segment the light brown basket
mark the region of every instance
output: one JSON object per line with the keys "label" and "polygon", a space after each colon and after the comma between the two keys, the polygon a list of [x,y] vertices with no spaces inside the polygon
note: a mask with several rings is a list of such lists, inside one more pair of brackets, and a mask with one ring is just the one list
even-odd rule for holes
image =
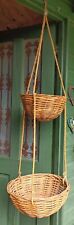
{"label": "light brown basket", "polygon": [[[66,97],[64,96],[50,95],[40,94],[36,94],[36,119],[40,121],[47,121],[52,120],[58,117],[62,112],[64,108],[66,100]],[[22,99],[23,106],[26,112],[30,117],[34,118],[34,95],[30,94],[24,94],[26,95],[21,95],[21,99]]]}
{"label": "light brown basket", "polygon": [[[66,100],[66,92],[64,87],[63,80],[61,72],[59,65],[58,60],[56,53],[56,48],[55,48],[51,33],[48,21],[47,15],[46,2],[45,3],[45,9],[43,21],[41,33],[39,43],[36,54],[32,70],[28,85],[27,90],[25,95],[21,95],[21,97],[24,109],[29,116],[33,117],[34,109],[34,95],[36,92],[36,85],[38,73],[39,64],[40,60],[42,45],[43,41],[44,29],[46,24],[48,32],[48,33],[51,43],[52,48],[55,61],[58,72],[59,77],[61,82],[62,89],[64,94],[64,96],[50,95],[45,95],[44,93],[40,94],[36,94],[36,119],[40,121],[45,121],[52,120],[58,117],[62,112],[64,108]],[[33,91],[31,95],[30,91],[30,87],[32,80],[33,80]],[[34,78],[34,81],[33,79]]]}
{"label": "light brown basket", "polygon": [[[28,175],[19,177],[9,182],[7,186],[7,192],[8,192],[13,203],[18,210],[29,215],[31,217],[39,217],[37,218],[47,217],[58,211],[63,205],[67,199],[69,192],[70,187],[68,183],[64,182],[62,177],[51,174],[46,174],[41,173],[37,174],[34,174],[34,178],[33,175]],[[33,191],[32,188],[32,179],[33,177]],[[33,204],[32,201],[32,194],[33,196]]]}
{"label": "light brown basket", "polygon": [[64,123],[64,177],[59,176],[57,175],[46,173],[38,173],[36,174],[34,173],[35,169],[35,156],[36,136],[36,121],[35,98],[35,94],[34,96],[34,142],[33,155],[33,159],[32,174],[23,176],[21,176],[21,172],[22,154],[23,143],[24,131],[24,120],[25,122],[24,113],[23,116],[22,131],[21,148],[20,152],[19,169],[18,173],[19,175],[17,178],[9,182],[7,186],[7,191],[12,201],[15,206],[20,212],[28,214],[31,217],[36,217],[40,218],[49,216],[58,211],[63,205],[67,199],[69,193],[70,187],[70,186],[67,181],[67,174],[66,155],[66,108],[65,106]]}

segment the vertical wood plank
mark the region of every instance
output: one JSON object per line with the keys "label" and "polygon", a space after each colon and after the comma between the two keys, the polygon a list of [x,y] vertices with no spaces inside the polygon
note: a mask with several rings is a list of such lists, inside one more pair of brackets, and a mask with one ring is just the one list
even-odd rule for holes
{"label": "vertical wood plank", "polygon": [[[42,93],[51,94],[55,93],[54,92],[54,70],[55,68],[54,59],[53,55],[50,41],[48,35],[47,30],[45,30],[43,46],[42,57],[42,77],[41,84],[42,82],[41,91]],[[40,138],[39,155],[39,169],[38,167],[39,172],[47,172],[51,173],[51,169],[52,155],[52,135],[53,121],[49,121],[51,122],[41,122],[40,127]],[[50,225],[50,216],[49,218],[37,219],[37,225],[41,224],[44,225]],[[51,29],[53,35],[54,41],[55,39],[55,26],[52,26]]]}
{"label": "vertical wood plank", "polygon": [[0,221],[1,225],[4,225],[2,224],[7,225],[8,225],[8,197],[6,191],[6,186],[8,181],[8,177],[9,176],[0,174]]}
{"label": "vertical wood plank", "polygon": [[[42,82],[41,92],[44,93],[49,94],[53,94],[54,90],[54,58],[52,52],[52,50],[50,42],[47,31],[46,30],[44,37],[43,49],[42,56],[42,79],[41,84]],[[51,121],[47,123],[46,122],[42,122],[40,125],[40,140],[39,157],[39,161],[41,166],[40,166],[43,172],[51,172],[51,165],[52,149],[52,126],[53,122]],[[52,28],[53,36],[55,35],[55,31],[54,26]]]}
{"label": "vertical wood plank", "polygon": [[[64,156],[63,148],[64,132],[64,117],[63,112],[60,117],[55,120],[53,124],[53,134],[54,138],[53,143],[54,141],[53,150],[53,154],[52,158],[54,159],[52,163],[53,167],[53,172],[62,176],[63,174],[63,154]],[[65,87],[66,89],[67,81],[67,28],[66,23],[61,23],[59,27],[58,28],[58,49],[59,61],[61,66],[62,76],[63,74],[63,79]],[[54,221],[55,223],[55,225],[62,225],[62,208],[58,213],[54,214],[51,218],[51,224],[54,225]],[[61,95],[63,93],[62,90],[60,83],[59,86],[57,81],[57,91],[59,91]]]}
{"label": "vertical wood plank", "polygon": [[[74,140],[73,135],[68,127],[67,128],[67,161],[68,175],[68,179],[70,183],[71,187],[71,188],[68,200],[67,201],[62,210],[62,225],[73,225],[74,221],[74,189],[74,149]],[[72,21],[67,21],[67,37],[66,35],[67,45],[66,57],[67,61],[66,74],[67,78],[66,81],[67,89],[68,91],[69,86],[74,85],[74,47],[73,49],[74,43],[74,23],[73,25]],[[74,117],[74,109],[69,100],[67,102],[67,119],[71,118],[69,117]]]}

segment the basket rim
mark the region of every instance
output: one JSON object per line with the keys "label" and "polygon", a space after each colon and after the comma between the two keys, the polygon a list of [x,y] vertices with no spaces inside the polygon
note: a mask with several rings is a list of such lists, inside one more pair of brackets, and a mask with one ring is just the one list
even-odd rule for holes
{"label": "basket rim", "polygon": [[[59,197],[65,193],[65,192],[69,192],[70,188],[70,184],[69,183],[65,181],[66,186],[65,190],[64,190],[60,193],[50,197],[42,197],[44,198],[40,197],[42,198],[38,197],[40,198],[34,196],[33,199],[33,201],[44,201],[42,202],[47,201],[47,202],[50,201],[52,199],[58,198]],[[16,199],[22,200],[24,198],[19,196],[19,198],[17,195],[10,193],[9,189],[8,191],[8,186],[12,184],[13,185],[15,184],[13,183],[19,180],[17,179],[21,179],[22,176],[22,180],[24,178],[32,177],[32,174],[28,174],[28,175],[21,176],[20,178],[18,177],[10,181],[7,185],[7,190],[8,194]],[[49,176],[53,176],[53,177],[62,179],[64,178],[58,175],[47,173],[37,173],[33,175],[38,176],[39,175],[40,176],[44,175]],[[28,195],[25,194],[25,196],[24,200],[32,201],[32,197],[29,198]]]}
{"label": "basket rim", "polygon": [[[40,97],[44,96],[45,97],[49,96],[47,97],[60,97],[58,98],[62,97],[66,99],[68,98],[64,95],[57,95],[47,94],[39,93],[35,93],[36,96]],[[30,97],[34,96],[34,94],[27,93],[19,95],[22,97],[26,96],[30,96]]]}

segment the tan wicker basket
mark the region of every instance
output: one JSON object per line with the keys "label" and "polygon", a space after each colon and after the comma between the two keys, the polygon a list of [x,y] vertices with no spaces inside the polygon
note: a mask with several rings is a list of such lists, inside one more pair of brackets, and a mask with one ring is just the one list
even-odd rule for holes
{"label": "tan wicker basket", "polygon": [[[40,121],[47,121],[52,120],[58,117],[62,112],[64,108],[66,100],[66,97],[64,96],[50,95],[40,94],[36,94],[36,119]],[[23,106],[26,112],[30,117],[34,118],[34,96],[31,94],[24,94],[26,95],[21,95],[21,99],[22,99]]]}
{"label": "tan wicker basket", "polygon": [[[52,120],[58,117],[62,112],[64,108],[66,100],[66,93],[63,81],[63,77],[61,73],[61,71],[59,65],[58,59],[56,54],[56,50],[52,37],[48,21],[48,19],[46,14],[47,10],[45,5],[45,9],[43,21],[41,33],[39,43],[35,57],[33,66],[32,70],[28,84],[26,92],[26,94],[22,95],[21,96],[22,101],[24,109],[29,116],[33,117],[34,109],[34,95],[36,92],[36,86],[38,74],[38,70],[40,61],[41,52],[43,40],[44,30],[46,24],[48,32],[48,33],[51,43],[52,48],[55,61],[57,69],[61,84],[64,95],[64,96],[51,95],[47,95],[43,93],[39,94],[36,94],[36,119],[40,121],[47,121]],[[30,93],[31,83],[31,82],[33,83],[33,87],[32,94]],[[34,77],[34,81],[33,79]],[[46,6],[46,3],[45,4]]]}
{"label": "tan wicker basket", "polygon": [[[9,182],[7,186],[7,192],[8,192],[13,203],[18,210],[29,215],[31,217],[39,217],[37,218],[47,217],[55,213],[62,207],[66,200],[68,196],[70,187],[66,182],[67,181],[63,182],[63,178],[59,176],[51,174],[46,174],[41,173],[37,174],[34,174],[33,181],[33,194],[32,191],[32,177],[33,175],[28,175],[19,177]],[[32,194],[33,196],[33,204],[32,201]]]}
{"label": "tan wicker basket", "polygon": [[23,113],[22,133],[21,145],[20,152],[19,168],[18,172],[19,176],[15,179],[9,182],[7,186],[7,191],[9,194],[12,201],[15,206],[20,212],[28,214],[31,217],[36,217],[40,218],[49,216],[58,211],[63,205],[67,199],[69,193],[70,187],[70,186],[67,181],[66,152],[66,108],[65,106],[64,121],[64,177],[59,176],[57,175],[46,173],[38,173],[36,174],[34,173],[35,169],[35,156],[36,136],[36,131],[35,102],[35,98],[34,100],[34,142],[33,155],[33,159],[32,174],[23,176],[21,176],[21,172],[22,154],[23,143],[24,131],[24,122],[25,120],[24,115]]}

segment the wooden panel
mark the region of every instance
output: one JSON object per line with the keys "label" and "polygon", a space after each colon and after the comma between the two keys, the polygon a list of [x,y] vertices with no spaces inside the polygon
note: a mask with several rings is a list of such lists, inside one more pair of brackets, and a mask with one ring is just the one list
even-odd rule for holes
{"label": "wooden panel", "polygon": [[3,225],[8,225],[8,198],[6,190],[6,186],[8,181],[8,177],[9,176],[5,175],[0,174],[0,222],[2,225],[5,224]]}
{"label": "wooden panel", "polygon": [[[4,199],[6,198],[6,203],[2,198],[3,204],[4,205],[5,203],[5,218],[1,218],[3,219],[1,224],[4,225],[18,225],[22,225],[26,224],[28,225],[32,224],[37,225],[41,224],[44,225],[49,225],[50,223],[50,218],[36,219],[32,219],[28,217],[25,214],[24,216],[19,213],[12,204],[10,200],[9,201],[6,192],[6,183],[5,183],[5,187],[3,183],[9,181],[7,179],[9,178],[10,180],[14,177],[18,176],[18,166],[19,156],[21,137],[21,124],[22,106],[19,95],[24,92],[24,64],[25,60],[24,55],[24,39],[19,39],[14,41],[13,56],[13,77],[12,98],[12,110],[11,117],[12,115],[11,134],[11,151],[9,156],[7,157],[0,157],[0,172],[3,174],[8,174],[8,176],[4,176],[5,181],[1,182],[1,190],[3,185],[4,187]],[[36,162],[36,172],[50,172],[51,170],[52,154],[52,143],[53,139],[52,132],[53,126],[52,122],[48,123],[42,123],[40,129],[40,140],[39,153],[39,157],[37,161]],[[42,59],[42,92],[49,93],[53,93],[54,91],[54,70],[55,66],[53,66],[54,64],[54,59],[49,41],[48,35],[45,31],[43,46]],[[31,173],[32,169],[32,160],[24,159],[23,157],[22,168],[22,174],[26,174]],[[55,40],[55,25],[51,27],[54,38]],[[28,36],[30,38],[32,34]],[[47,58],[44,57],[47,56]],[[3,192],[2,195],[3,197]]]}
{"label": "wooden panel", "polygon": [[[71,132],[69,128],[67,126],[67,153],[68,169],[68,177],[71,187],[71,188],[68,200],[66,204],[63,209],[62,225],[70,225],[68,224],[73,225],[74,223],[74,136]],[[73,49],[74,43],[73,39],[74,35],[74,25],[70,23],[68,23],[67,35],[68,39],[67,52],[68,53],[67,56],[68,61],[67,76],[67,87],[69,87],[69,85],[74,85],[74,59],[73,61],[74,55],[74,47]],[[68,100],[67,107],[67,119],[73,116],[74,116],[74,108]]]}
{"label": "wooden panel", "polygon": [[29,224],[33,225],[36,225],[36,218],[31,218],[26,215],[25,216],[21,214],[20,215],[20,223],[21,225],[25,225],[26,222],[26,225],[31,225]]}
{"label": "wooden panel", "polygon": [[5,30],[7,30],[17,28],[28,26],[32,26],[32,25],[41,23],[42,19],[41,20],[41,16],[29,9],[21,5],[17,2],[15,1],[17,0],[1,0],[0,3],[0,31]]}
{"label": "wooden panel", "polygon": [[[72,7],[71,9],[72,5],[72,2],[67,0],[62,0],[64,1],[58,0],[54,1],[50,0],[48,2],[48,9],[49,15],[53,16],[53,18],[61,19],[62,17],[64,18],[69,17],[73,19],[74,19],[74,16],[72,12]],[[44,2],[40,0],[33,1],[27,0],[17,0],[22,3],[26,6],[27,6],[35,11],[42,13],[43,11],[44,6]]]}

